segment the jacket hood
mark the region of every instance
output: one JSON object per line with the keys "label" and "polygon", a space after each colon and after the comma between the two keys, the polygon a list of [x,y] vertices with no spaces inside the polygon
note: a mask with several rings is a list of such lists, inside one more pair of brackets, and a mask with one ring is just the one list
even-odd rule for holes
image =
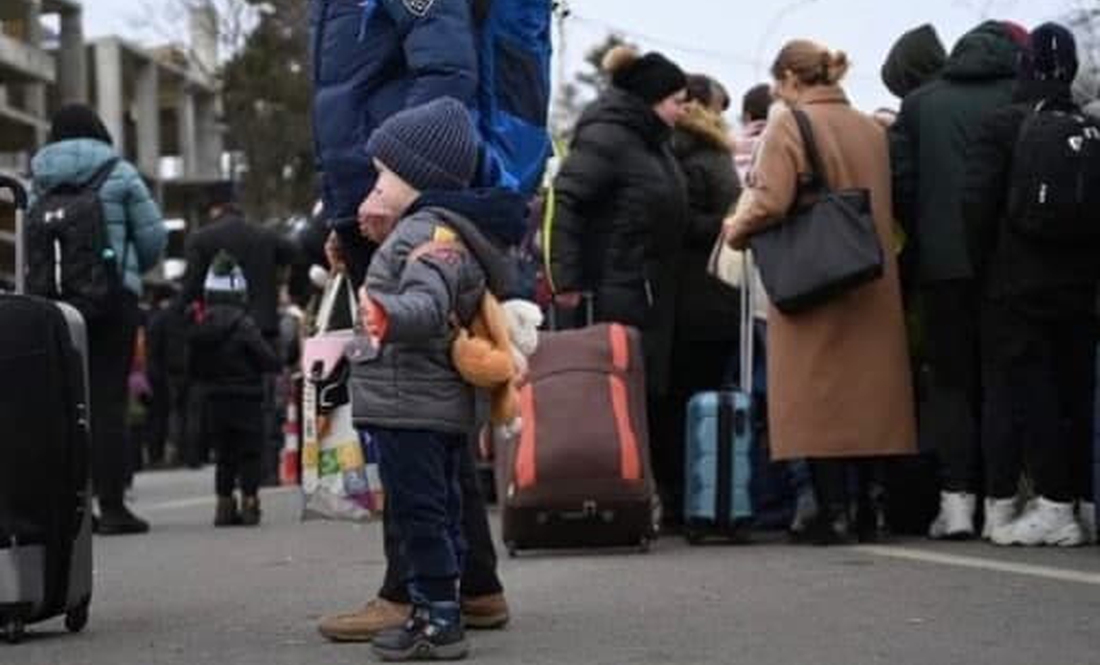
{"label": "jacket hood", "polygon": [[902,98],[940,75],[947,62],[947,53],[934,27],[927,24],[906,33],[894,44],[881,70],[882,79],[887,88],[897,97]]}
{"label": "jacket hood", "polygon": [[203,344],[226,343],[236,331],[238,327],[247,314],[243,308],[226,305],[211,305],[204,310],[202,322],[192,328],[192,339]]}
{"label": "jacket hood", "polygon": [[687,106],[672,137],[673,152],[682,157],[693,152],[704,146],[726,152],[732,151],[729,127],[722,116],[697,103],[692,103]]}
{"label": "jacket hood", "polygon": [[117,153],[110,145],[94,139],[72,139],[46,145],[34,157],[31,164],[35,191],[41,193],[63,184],[79,183],[90,178],[109,160],[117,157]]}
{"label": "jacket hood", "polygon": [[987,21],[962,37],[953,49],[943,74],[945,78],[960,81],[974,81],[1016,78],[1020,51],[1019,47],[1011,38],[1005,26],[998,21]]}
{"label": "jacket hood", "polygon": [[[443,217],[448,225],[461,237],[463,243],[478,262],[486,274],[489,289],[494,295],[501,297],[508,293],[514,281],[514,273],[504,252],[466,213],[474,212],[474,206],[468,201],[464,203],[469,206],[465,213],[453,207],[443,205],[437,192],[431,197],[421,196],[406,217],[420,210],[429,209]],[[434,197],[436,203],[430,204]],[[455,192],[456,196],[464,192]]]}
{"label": "jacket hood", "polygon": [[625,91],[612,87],[607,90],[583,112],[576,126],[576,133],[580,133],[586,126],[598,124],[613,124],[627,127],[652,145],[659,146],[667,140],[671,133],[671,128],[657,116],[653,109],[638,97]]}
{"label": "jacket hood", "polygon": [[525,240],[527,232],[528,206],[525,197],[515,192],[500,187],[457,191],[430,191],[422,193],[408,214],[424,208],[440,208],[451,211],[468,219],[490,240],[505,247],[517,246]]}

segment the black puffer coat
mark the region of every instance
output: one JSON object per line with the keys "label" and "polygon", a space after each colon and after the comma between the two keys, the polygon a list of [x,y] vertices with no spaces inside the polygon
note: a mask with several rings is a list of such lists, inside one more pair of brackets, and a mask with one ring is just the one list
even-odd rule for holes
{"label": "black puffer coat", "polygon": [[1100,248],[1096,244],[1047,242],[1024,236],[1015,230],[1015,220],[1008,219],[1006,208],[1012,184],[1012,171],[1023,123],[1041,101],[1049,111],[1080,112],[1072,99],[1069,85],[1049,82],[1021,82],[1016,92],[1016,103],[988,116],[969,151],[962,210],[968,228],[970,253],[980,279],[984,296],[996,300],[1026,296],[1045,296],[1048,305],[1070,304],[1070,309],[1090,309],[1100,272]]}
{"label": "black puffer coat", "polygon": [[683,170],[687,185],[689,208],[682,259],[679,265],[679,290],[676,338],[683,341],[730,341],[738,338],[739,297],[707,273],[707,262],[720,233],[724,219],[729,214],[740,195],[742,187],[734,165],[729,134],[720,116],[697,105],[691,105],[687,110],[673,136],[672,146]]}
{"label": "black puffer coat", "polygon": [[587,291],[594,293],[597,322],[621,322],[642,329],[646,353],[648,382],[653,393],[662,394],[667,388],[677,298],[677,264],[680,259],[687,213],[686,190],[682,173],[669,147],[670,128],[641,99],[613,87],[587,109],[578,123],[572,147],[555,181],[556,211],[550,236],[550,274],[556,293]]}
{"label": "black puffer coat", "polygon": [[1012,40],[1003,24],[990,20],[960,39],[949,59],[942,76],[909,95],[904,101],[898,120],[891,130],[891,158],[894,181],[895,208],[909,232],[918,252],[919,279],[922,284],[974,278],[966,241],[966,231],[961,215],[961,201],[967,149],[988,114],[1011,103],[1015,82],[1019,48]]}
{"label": "black puffer coat", "polygon": [[201,321],[190,330],[190,371],[191,377],[211,390],[235,395],[262,396],[263,375],[279,371],[282,366],[274,350],[263,338],[260,330],[251,317],[243,308],[226,305],[213,305],[206,309]]}

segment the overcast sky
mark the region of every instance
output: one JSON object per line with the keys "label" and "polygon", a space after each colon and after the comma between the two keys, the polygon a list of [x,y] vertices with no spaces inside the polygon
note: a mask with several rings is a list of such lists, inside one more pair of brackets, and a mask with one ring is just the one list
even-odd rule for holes
{"label": "overcast sky", "polygon": [[[1012,19],[1029,26],[1063,15],[1075,0],[570,0],[573,17],[567,20],[563,68],[568,74],[578,69],[585,50],[614,29],[645,48],[660,50],[691,71],[706,72],[721,79],[737,98],[750,86],[764,79],[772,58],[788,38],[811,37],[850,54],[854,66],[846,85],[857,104],[869,110],[893,103],[879,79],[879,68],[893,41],[907,29],[926,22],[934,23],[948,47],[963,33],[981,21],[984,14],[1001,19]],[[172,3],[167,0],[84,0],[87,33],[92,36],[117,33],[142,41],[157,37],[141,27],[142,4]]]}

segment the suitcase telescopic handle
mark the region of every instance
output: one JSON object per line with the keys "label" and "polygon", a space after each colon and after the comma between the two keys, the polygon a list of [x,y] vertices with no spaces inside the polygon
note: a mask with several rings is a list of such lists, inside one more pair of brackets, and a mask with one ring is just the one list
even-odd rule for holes
{"label": "suitcase telescopic handle", "polygon": [[19,181],[11,177],[0,174],[0,191],[10,191],[15,208],[15,248],[14,267],[15,271],[14,280],[15,293],[21,294],[25,293],[26,263],[24,240],[24,229],[25,217],[29,202],[27,191]]}
{"label": "suitcase telescopic handle", "polygon": [[740,348],[739,352],[740,368],[740,390],[752,395],[755,354],[754,323],[754,309],[752,281],[754,277],[752,255],[750,251],[744,251],[742,264],[740,330]]}
{"label": "suitcase telescopic handle", "polygon": [[[590,327],[594,325],[596,320],[595,309],[595,293],[588,291],[581,292],[581,305],[577,308],[584,312],[585,319],[582,325],[585,327]],[[552,302],[547,309],[547,320],[546,318],[547,329],[552,332],[561,330],[559,311],[559,307],[556,303]],[[577,310],[566,310],[574,313]]]}
{"label": "suitcase telescopic handle", "polygon": [[15,207],[19,210],[26,210],[28,203],[28,194],[21,182],[9,176],[0,175],[0,191],[7,191],[11,192]]}

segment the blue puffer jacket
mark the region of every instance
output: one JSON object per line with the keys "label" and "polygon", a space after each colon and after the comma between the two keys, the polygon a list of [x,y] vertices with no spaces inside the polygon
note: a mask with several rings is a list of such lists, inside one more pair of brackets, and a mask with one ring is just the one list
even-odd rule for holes
{"label": "blue puffer jacket", "polygon": [[[117,256],[126,258],[123,274],[126,287],[140,297],[142,291],[141,276],[158,263],[167,241],[167,234],[161,213],[137,170],[126,161],[119,161],[100,191],[110,241]],[[108,144],[92,139],[75,139],[50,144],[41,149],[32,161],[33,185],[32,199],[61,184],[82,182],[89,178],[110,159],[117,157],[115,150]]]}
{"label": "blue puffer jacket", "polygon": [[323,174],[323,191],[326,213],[333,220],[352,218],[372,185],[374,173],[364,147],[375,127],[397,112],[447,95],[472,106],[476,95],[478,66],[469,0],[312,0],[311,17],[314,74],[314,131],[319,167]]}

